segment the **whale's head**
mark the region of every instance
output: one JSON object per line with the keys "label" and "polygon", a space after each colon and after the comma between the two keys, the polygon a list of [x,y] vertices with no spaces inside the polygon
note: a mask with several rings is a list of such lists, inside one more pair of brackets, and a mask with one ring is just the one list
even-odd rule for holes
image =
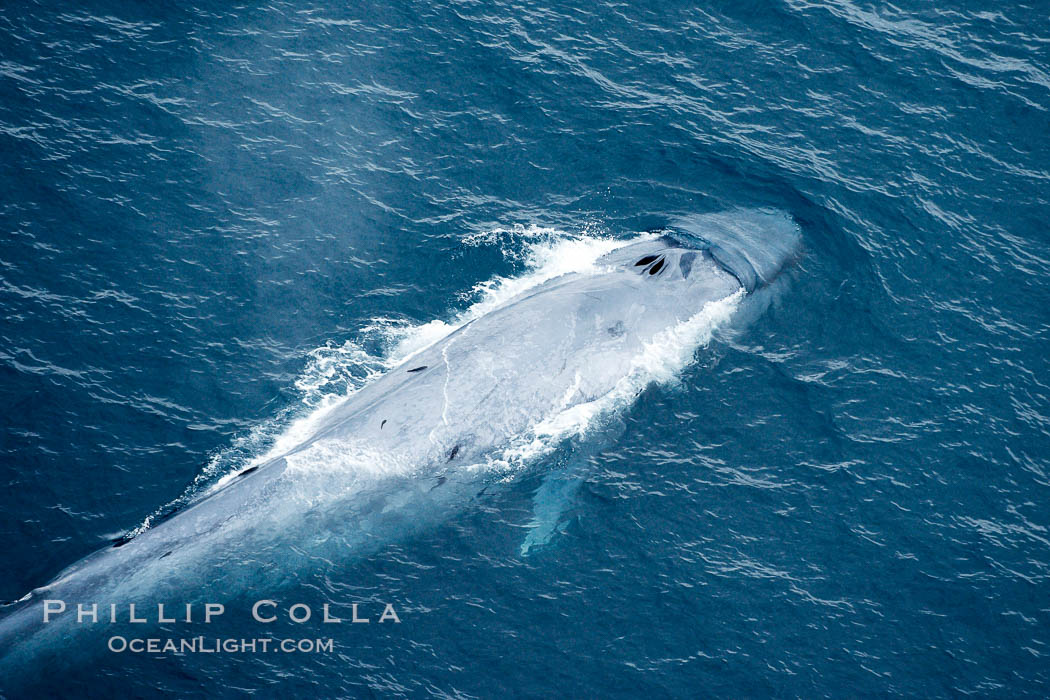
{"label": "whale's head", "polygon": [[605,256],[598,262],[609,274],[600,292],[609,312],[622,315],[629,326],[646,335],[691,317],[709,302],[725,298],[747,287],[737,274],[719,261],[708,247],[680,239],[671,233],[647,238],[624,246]]}
{"label": "whale's head", "polygon": [[791,219],[781,214],[748,211],[731,218],[724,214],[692,217],[678,220],[671,226],[656,232],[653,237],[624,246],[605,256],[602,262],[609,266],[619,266],[647,280],[662,284],[663,291],[678,294],[687,294],[691,286],[707,287],[713,268],[717,277],[727,275],[748,293],[753,292],[770,284],[797,255],[800,242],[798,228]]}
{"label": "whale's head", "polygon": [[668,227],[639,240],[616,249],[599,260],[600,265],[626,283],[623,294],[611,294],[623,308],[622,313],[640,327],[664,325],[690,317],[711,301],[722,299],[741,291],[749,296],[771,285],[798,255],[800,239],[797,225],[785,214],[749,211],[726,214],[697,216],[678,220]]}

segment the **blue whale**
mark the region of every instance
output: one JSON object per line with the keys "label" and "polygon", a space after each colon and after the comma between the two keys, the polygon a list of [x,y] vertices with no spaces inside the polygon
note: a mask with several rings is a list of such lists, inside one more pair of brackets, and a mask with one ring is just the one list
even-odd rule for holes
{"label": "blue whale", "polygon": [[[0,612],[0,668],[29,662],[33,655],[93,626],[76,624],[68,612],[45,623],[46,600],[97,604],[215,599],[234,592],[284,586],[317,558],[334,558],[380,545],[465,506],[491,479],[486,475],[582,427],[591,418],[627,405],[645,386],[681,368],[719,325],[727,324],[743,303],[773,282],[798,254],[801,236],[789,217],[775,212],[736,212],[679,219],[665,230],[620,243],[582,270],[557,276],[514,297],[466,323],[324,412],[302,442],[233,476],[171,516],[84,558]],[[562,474],[544,484],[537,493],[535,517],[520,553],[548,542],[579,477]]]}

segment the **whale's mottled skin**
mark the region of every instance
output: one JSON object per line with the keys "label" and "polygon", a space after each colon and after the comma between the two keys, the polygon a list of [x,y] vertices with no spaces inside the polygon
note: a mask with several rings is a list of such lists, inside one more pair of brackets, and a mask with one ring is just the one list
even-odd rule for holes
{"label": "whale's mottled skin", "polygon": [[[48,644],[69,633],[60,620],[42,625],[42,600],[77,602],[184,602],[283,583],[314,556],[362,549],[430,520],[480,489],[475,464],[484,463],[544,420],[608,394],[630,372],[637,357],[664,332],[692,318],[709,303],[752,292],[772,281],[795,254],[799,239],[795,225],[783,216],[753,214],[736,230],[687,219],[665,232],[623,246],[599,259],[593,270],[555,277],[466,324],[330,409],[311,436],[289,451],[247,471],[153,527],[87,557],[4,611],[0,626],[0,654],[16,655],[33,645]],[[538,520],[549,520],[558,486],[538,495]],[[531,535],[522,553],[550,534]]]}

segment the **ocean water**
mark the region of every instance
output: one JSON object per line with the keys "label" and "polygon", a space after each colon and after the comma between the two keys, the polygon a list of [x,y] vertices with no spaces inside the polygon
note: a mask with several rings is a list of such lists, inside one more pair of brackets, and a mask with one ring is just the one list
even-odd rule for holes
{"label": "ocean water", "polygon": [[[116,654],[70,643],[61,674],[27,667],[0,681],[0,692],[17,696],[360,697],[638,697],[1047,696],[1050,692],[1050,202],[1050,24],[1043,4],[802,2],[726,3],[215,3],[67,5],[13,0],[0,9],[0,600],[15,600],[98,548],[291,441],[320,411],[464,320],[538,280],[585,265],[595,252],[689,214],[739,217],[758,209],[782,212],[799,225],[804,251],[768,307],[739,332],[715,336],[616,413],[617,428],[591,444],[585,477],[559,534],[524,556],[521,550],[544,471],[576,447],[552,444],[465,508],[369,551],[286,569],[282,589],[253,591],[249,599],[279,597],[282,618],[266,634],[334,639],[333,652],[292,654]],[[290,603],[360,602],[373,625],[295,625],[284,615]],[[254,638],[261,626],[232,612],[198,634]],[[396,605],[401,624],[376,624],[383,600]]]}

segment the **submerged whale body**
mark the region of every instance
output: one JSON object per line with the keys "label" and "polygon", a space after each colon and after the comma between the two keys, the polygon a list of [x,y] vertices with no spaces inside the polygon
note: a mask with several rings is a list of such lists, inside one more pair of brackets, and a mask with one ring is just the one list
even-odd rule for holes
{"label": "submerged whale body", "polygon": [[[773,281],[796,254],[800,239],[796,225],[781,214],[749,212],[682,219],[662,233],[619,245],[584,270],[557,276],[516,296],[468,322],[326,411],[301,443],[218,484],[210,493],[133,537],[125,537],[73,565],[49,583],[9,606],[0,622],[0,655],[17,656],[33,645],[45,647],[70,632],[57,624],[42,625],[44,599],[92,603],[170,600],[189,602],[196,596],[281,585],[314,558],[367,550],[462,506],[484,486],[485,464],[505,463],[514,450],[590,415],[626,403],[654,378],[654,355],[676,343],[690,355],[716,325],[727,320],[742,298]],[[556,484],[537,493],[537,519],[522,552],[548,538],[566,489]]]}

